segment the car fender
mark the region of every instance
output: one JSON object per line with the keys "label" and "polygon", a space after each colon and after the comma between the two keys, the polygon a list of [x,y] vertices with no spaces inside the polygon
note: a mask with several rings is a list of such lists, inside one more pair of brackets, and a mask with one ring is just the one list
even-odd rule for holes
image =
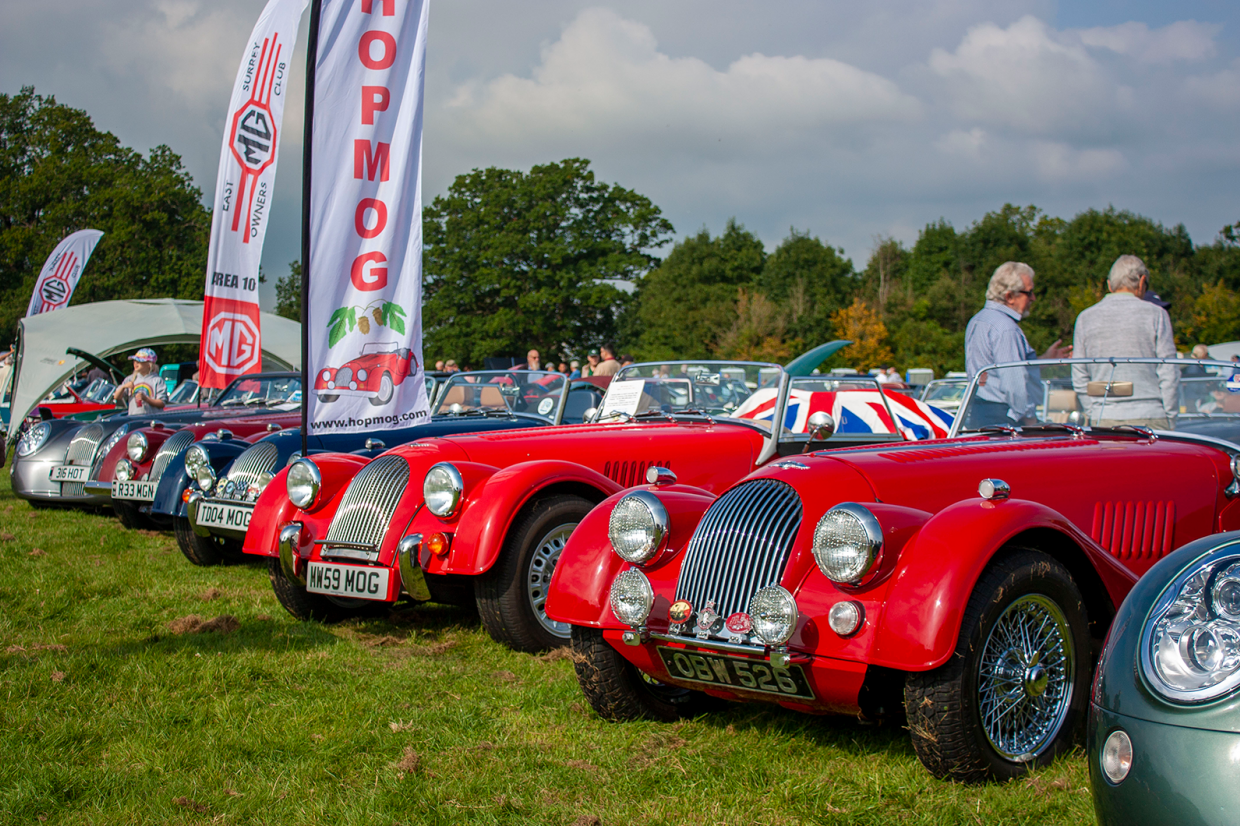
{"label": "car fender", "polygon": [[1092,587],[1104,589],[1112,607],[1119,605],[1137,578],[1058,512],[1039,503],[1018,499],[992,501],[972,499],[956,503],[935,514],[904,546],[891,577],[868,663],[900,670],[925,671],[941,666],[953,654],[967,604],[979,578],[998,550],[1015,537],[1033,531],[1028,544],[1055,556],[1071,571],[1083,593]]}
{"label": "car fender", "polygon": [[[285,467],[279,471],[261,493],[255,505],[243,546],[243,553],[274,557],[278,556],[278,541],[280,529],[291,521],[295,521],[303,512],[288,499],[286,481],[289,468]],[[312,456],[320,472],[321,482],[319,498],[320,508],[334,500],[370,459],[345,453],[325,453]]]}
{"label": "car fender", "polygon": [[[613,552],[608,535],[611,513],[618,502],[635,489],[627,489],[609,497],[593,509],[579,525],[565,545],[552,577],[546,609],[552,619],[578,626],[601,627],[624,627],[611,611],[609,599],[611,585],[617,575],[631,565]],[[668,513],[670,529],[665,549],[641,570],[651,577],[676,578],[684,552],[700,520],[717,496],[700,488],[684,485],[665,487],[642,487],[657,496]]]}
{"label": "car fender", "polygon": [[467,506],[460,516],[445,572],[478,575],[490,569],[497,559],[513,521],[527,502],[552,487],[579,491],[586,494],[594,491],[599,501],[623,489],[619,484],[594,470],[568,461],[555,460],[518,463],[497,471],[484,481],[470,497],[472,506]]}

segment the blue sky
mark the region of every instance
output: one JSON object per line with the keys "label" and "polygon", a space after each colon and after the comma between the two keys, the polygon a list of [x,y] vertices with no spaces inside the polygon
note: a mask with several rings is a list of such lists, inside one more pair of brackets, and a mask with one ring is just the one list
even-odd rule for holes
{"label": "blue sky", "polygon": [[[1209,243],[1223,225],[1239,220],[1240,16],[1237,4],[1211,0],[1165,3],[1100,0],[1059,4],[1045,0],[903,0],[864,4],[813,0],[630,0],[623,2],[432,0],[424,148],[425,197],[444,192],[456,174],[491,165],[521,168],[570,156],[589,157],[599,177],[639,191],[661,206],[681,237],[705,227],[717,233],[733,215],[773,248],[795,226],[842,248],[861,268],[878,236],[913,242],[920,227],[943,216],[961,228],[1004,203],[1033,204],[1065,218],[1089,207],[1130,209],[1168,224],[1184,223],[1197,243]],[[89,112],[98,124],[140,151],[165,142],[182,155],[200,188],[212,190],[230,84],[262,0],[0,0],[0,92],[14,93],[25,83]],[[278,276],[298,254],[301,106],[290,98],[264,267]],[[291,98],[302,94],[299,71],[291,80]],[[304,60],[304,24],[295,65]]]}

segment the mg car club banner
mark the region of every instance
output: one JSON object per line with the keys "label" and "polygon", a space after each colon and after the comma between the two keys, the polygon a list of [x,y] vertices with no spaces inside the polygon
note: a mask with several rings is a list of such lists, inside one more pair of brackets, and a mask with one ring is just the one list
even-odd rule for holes
{"label": "mg car club banner", "polygon": [[223,388],[236,376],[261,370],[261,344],[258,285],[259,268],[276,172],[279,142],[289,71],[299,22],[309,0],[270,0],[255,25],[238,71],[228,111],[217,178],[208,260],[200,356],[200,383],[207,388]]}
{"label": "mg car club banner", "polygon": [[354,432],[408,426],[428,419],[428,401],[423,380],[421,310],[421,156],[425,54],[428,19],[428,0],[324,0],[312,15],[314,71],[306,86],[311,93],[307,230],[306,319],[307,430],[311,433]]}
{"label": "mg car club banner", "polygon": [[104,232],[87,228],[66,237],[55,247],[43,266],[33,292],[26,317],[67,307],[82,271]]}

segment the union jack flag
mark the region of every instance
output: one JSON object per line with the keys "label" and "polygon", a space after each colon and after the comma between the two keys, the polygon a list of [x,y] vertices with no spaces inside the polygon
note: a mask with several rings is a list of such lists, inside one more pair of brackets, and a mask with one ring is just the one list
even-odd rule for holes
{"label": "union jack flag", "polygon": [[[811,413],[822,411],[829,413],[836,422],[836,433],[900,434],[909,441],[946,437],[953,421],[952,415],[938,408],[902,394],[885,394],[878,390],[813,391],[794,388],[790,389],[783,427],[794,433],[806,433]],[[778,392],[774,387],[756,390],[735,413],[736,418],[764,421],[772,420]],[[883,405],[884,396],[889,405]]]}

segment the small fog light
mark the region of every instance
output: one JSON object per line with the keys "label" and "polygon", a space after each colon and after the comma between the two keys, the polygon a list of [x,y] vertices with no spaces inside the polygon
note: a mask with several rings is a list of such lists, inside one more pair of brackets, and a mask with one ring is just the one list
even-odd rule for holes
{"label": "small fog light", "polygon": [[830,609],[828,619],[829,625],[834,632],[843,637],[851,636],[860,628],[864,620],[864,608],[859,602],[851,601],[843,601],[837,603]]}
{"label": "small fog light", "polygon": [[1101,767],[1103,772],[1110,782],[1117,784],[1121,783],[1127,776],[1132,766],[1133,754],[1132,742],[1127,734],[1122,730],[1117,729],[1108,736],[1104,744],[1100,760]]}
{"label": "small fog light", "polygon": [[446,556],[450,549],[450,540],[448,536],[443,533],[435,532],[427,540],[427,547],[430,553],[436,556]]}
{"label": "small fog light", "polygon": [[127,459],[122,459],[118,461],[114,470],[114,478],[120,481],[128,481],[134,478],[134,468],[131,462]]}
{"label": "small fog light", "polygon": [[793,596],[781,586],[769,586],[760,590],[752,597],[748,612],[752,620],[754,634],[766,644],[772,646],[782,645],[791,637],[797,625],[798,613]]}
{"label": "small fog light", "polygon": [[629,569],[616,576],[610,590],[610,603],[615,616],[626,624],[635,628],[643,625],[651,609],[654,597],[653,590],[646,576],[636,569]]}

